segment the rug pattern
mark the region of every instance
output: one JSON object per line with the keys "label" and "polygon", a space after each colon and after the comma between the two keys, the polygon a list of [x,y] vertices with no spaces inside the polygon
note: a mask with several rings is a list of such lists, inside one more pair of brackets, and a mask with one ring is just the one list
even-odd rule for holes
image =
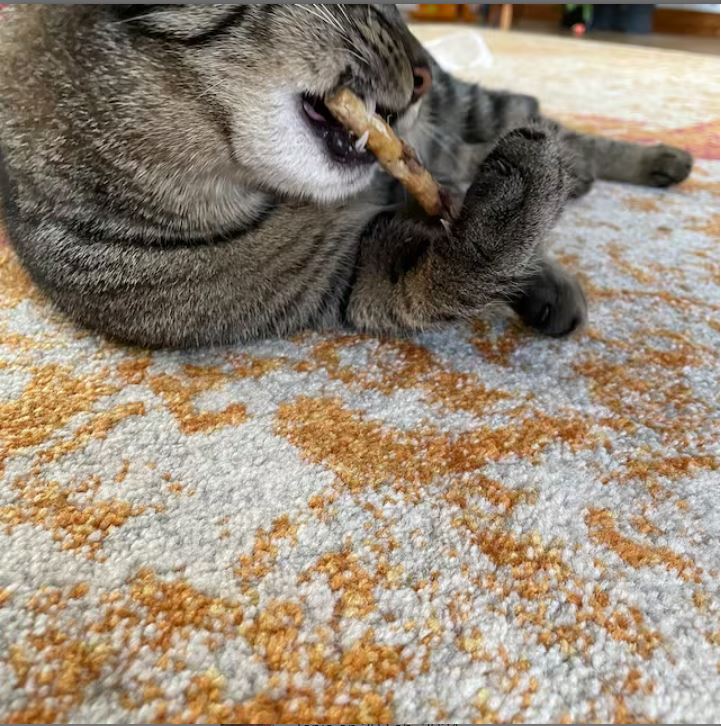
{"label": "rug pattern", "polygon": [[[699,157],[690,181],[668,192],[602,184],[568,210],[553,234],[555,254],[583,278],[590,298],[590,326],[580,336],[561,342],[534,337],[503,312],[470,326],[452,325],[405,340],[314,334],[210,351],[171,353],[126,349],[75,328],[52,310],[27,279],[7,245],[0,246],[0,717],[2,722],[542,722],[719,722],[718,264],[719,260],[718,65],[715,59],[578,42],[487,33],[496,60],[485,81],[535,92],[559,115],[576,126],[644,141],[665,140],[687,147]],[[557,79],[572,58],[580,77]],[[422,27],[421,38],[436,37],[440,30]]]}

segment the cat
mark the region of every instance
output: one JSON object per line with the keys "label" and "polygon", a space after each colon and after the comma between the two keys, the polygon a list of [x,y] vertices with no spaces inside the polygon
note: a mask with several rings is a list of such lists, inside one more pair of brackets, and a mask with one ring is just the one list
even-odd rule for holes
{"label": "cat", "polygon": [[[586,193],[595,178],[662,187],[685,180],[693,163],[687,152],[663,145],[643,146],[574,133],[543,117],[535,98],[490,90],[452,78],[439,67],[409,31],[395,5],[84,5],[80,6],[15,6],[0,24],[0,181],[9,241],[36,284],[70,318],[112,338],[147,347],[194,347],[343,326],[374,333],[403,334],[449,320],[476,318],[492,303],[508,303],[534,330],[557,337],[573,332],[586,319],[586,301],[579,283],[547,255],[543,240],[570,198]],[[379,171],[372,155],[331,117],[322,99],[340,86],[347,86],[388,119],[456,198],[459,215],[450,227],[422,216],[394,181]]]}

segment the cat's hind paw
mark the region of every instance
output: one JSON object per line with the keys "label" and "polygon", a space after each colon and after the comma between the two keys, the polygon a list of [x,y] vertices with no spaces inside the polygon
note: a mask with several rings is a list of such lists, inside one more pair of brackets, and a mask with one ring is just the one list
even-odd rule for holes
{"label": "cat's hind paw", "polygon": [[684,181],[690,174],[693,164],[693,157],[687,152],[679,148],[661,144],[649,148],[646,152],[643,167],[643,173],[642,183],[655,187],[667,187]]}

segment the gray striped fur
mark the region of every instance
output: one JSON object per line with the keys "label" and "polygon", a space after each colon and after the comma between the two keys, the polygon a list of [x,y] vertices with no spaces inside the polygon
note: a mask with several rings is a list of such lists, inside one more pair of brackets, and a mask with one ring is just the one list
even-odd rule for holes
{"label": "gray striped fur", "polygon": [[[685,179],[692,161],[684,152],[666,147],[642,147],[573,134],[541,118],[536,101],[528,97],[492,92],[455,80],[435,66],[431,94],[411,105],[414,65],[433,62],[406,29],[394,7],[361,5],[139,6],[15,6],[0,25],[0,180],[10,241],[37,284],[70,318],[110,336],[146,346],[196,346],[290,333],[304,328],[349,325],[368,331],[403,332],[450,319],[477,316],[491,301],[508,301],[530,325],[557,336],[572,331],[586,316],[581,288],[543,254],[542,241],[569,197],[585,192],[595,177],[662,186]],[[342,83],[398,116],[397,126],[436,175],[455,190],[461,215],[450,230],[415,213],[400,189],[371,166],[349,167],[334,163],[300,117],[300,92],[323,96]]]}

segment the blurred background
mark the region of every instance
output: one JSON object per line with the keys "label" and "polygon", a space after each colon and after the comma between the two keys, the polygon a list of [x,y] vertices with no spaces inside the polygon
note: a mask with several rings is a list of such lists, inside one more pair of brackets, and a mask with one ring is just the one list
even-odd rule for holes
{"label": "blurred background", "polygon": [[400,6],[410,21],[416,21],[475,24],[534,33],[561,34],[579,38],[644,45],[719,55],[719,4],[484,4],[408,4]]}

